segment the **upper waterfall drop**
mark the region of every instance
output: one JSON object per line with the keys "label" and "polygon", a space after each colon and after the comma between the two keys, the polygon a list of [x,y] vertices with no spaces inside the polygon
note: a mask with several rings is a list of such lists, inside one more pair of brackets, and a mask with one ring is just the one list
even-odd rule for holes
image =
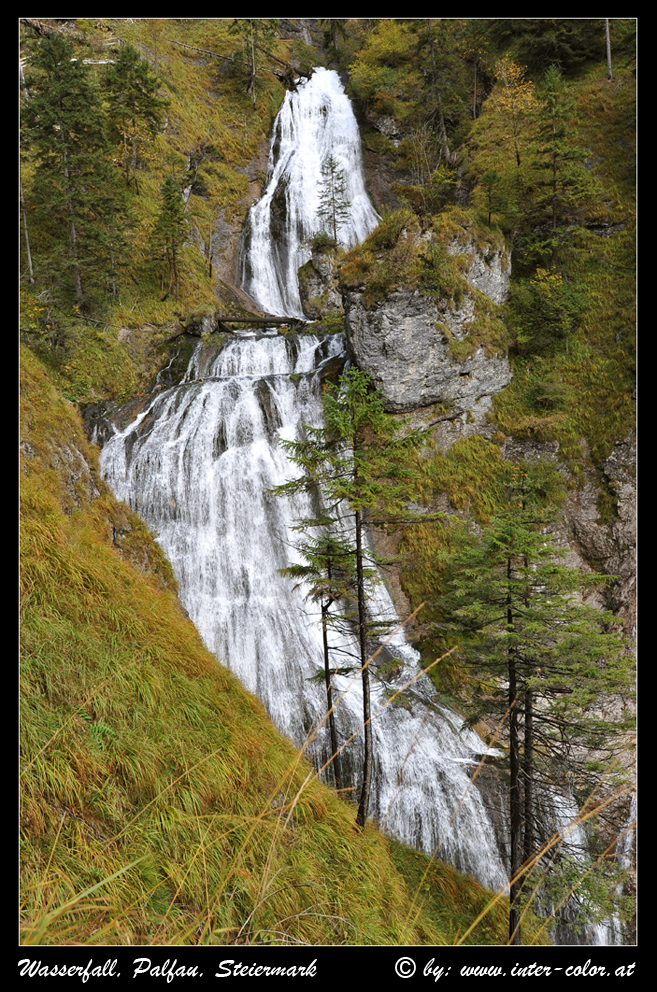
{"label": "upper waterfall drop", "polygon": [[336,71],[317,68],[309,80],[300,84],[295,92],[288,91],[274,125],[270,148],[266,188],[262,198],[249,210],[243,230],[238,276],[242,288],[263,311],[280,316],[304,318],[298,287],[298,269],[311,257],[307,239],[324,228],[319,212],[322,169],[331,156],[345,177],[349,219],[341,226],[339,240],[344,247],[350,248],[364,239],[378,224],[379,218],[366,192],[363,173],[359,129],[351,104]]}

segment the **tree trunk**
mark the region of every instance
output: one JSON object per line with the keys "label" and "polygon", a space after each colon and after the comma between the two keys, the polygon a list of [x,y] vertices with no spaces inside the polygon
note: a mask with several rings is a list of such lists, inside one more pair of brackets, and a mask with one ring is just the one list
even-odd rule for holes
{"label": "tree trunk", "polygon": [[609,19],[605,17],[606,55],[607,61],[607,77],[608,81],[612,81],[614,77],[613,77],[611,61],[610,35],[609,26]]}
{"label": "tree trunk", "polygon": [[[342,790],[342,781],[339,752],[333,709],[331,679],[327,630],[327,619],[331,603],[330,599],[322,603],[322,625],[326,689],[327,697],[327,709],[329,720],[333,770],[336,790]],[[330,558],[327,558],[327,575],[330,585],[331,575],[331,565]]]}
{"label": "tree trunk", "polygon": [[533,760],[534,742],[533,709],[533,690],[528,688],[525,693],[524,740],[524,755],[523,766],[524,788],[524,828],[523,861],[527,867],[535,853],[533,820],[534,821],[533,803],[534,805],[533,789],[534,764]]}
{"label": "tree trunk", "polygon": [[29,278],[30,284],[34,284],[34,276],[31,253],[28,233],[27,218],[22,191],[22,180],[20,183],[20,200],[23,217],[24,232],[28,264]]}
{"label": "tree trunk", "polygon": [[253,106],[255,110],[256,104],[256,54],[255,43],[256,45],[255,29],[253,29],[253,33],[251,41],[251,73],[247,92],[252,93]]}
{"label": "tree trunk", "polygon": [[70,175],[68,160],[68,147],[64,130],[60,125],[62,150],[63,174],[67,184],[67,193],[66,197],[67,209],[67,213],[69,220],[69,236],[70,256],[74,273],[76,302],[79,307],[83,304],[83,299],[80,268],[78,263],[77,248],[77,237],[73,204],[70,195],[69,183]]}
{"label": "tree trunk", "polygon": [[[510,709],[509,735],[510,761],[510,879],[509,904],[509,944],[518,946],[521,942],[520,919],[518,900],[521,888],[519,873],[522,864],[521,849],[522,815],[520,781],[519,726],[517,705],[518,685],[517,658],[515,645],[510,645],[508,655],[509,678],[508,697]],[[509,592],[507,598],[507,630],[511,633],[514,629],[510,581],[512,574],[512,562],[510,557],[507,561],[507,578],[509,582]]]}
{"label": "tree trunk", "polygon": [[431,31],[432,26],[431,19],[427,19],[429,31],[430,50],[432,69],[432,78],[433,84],[436,88],[436,95],[439,113],[439,128],[440,132],[442,153],[448,166],[454,166],[456,159],[456,155],[450,152],[448,142],[442,104],[441,93],[437,86],[436,81],[437,76],[433,38]]}
{"label": "tree trunk", "polygon": [[77,259],[77,239],[74,216],[73,205],[69,198],[67,208],[69,219],[69,240],[71,248],[71,256],[73,263],[73,267],[75,282],[75,293],[78,306],[82,306],[83,298],[80,268]]}
{"label": "tree trunk", "polygon": [[372,761],[372,737],[370,691],[367,648],[365,600],[362,547],[362,521],[360,511],[356,510],[356,550],[359,633],[362,673],[364,731],[365,740],[362,789],[356,822],[360,828],[364,829],[367,813],[371,783]]}

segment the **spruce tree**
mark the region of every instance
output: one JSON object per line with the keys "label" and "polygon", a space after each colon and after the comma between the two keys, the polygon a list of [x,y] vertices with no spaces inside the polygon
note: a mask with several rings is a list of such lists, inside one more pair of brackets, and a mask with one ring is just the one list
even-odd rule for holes
{"label": "spruce tree", "polygon": [[418,480],[408,455],[426,441],[426,432],[415,431],[405,434],[401,425],[385,414],[380,394],[372,390],[370,376],[353,366],[342,376],[338,385],[330,387],[325,397],[325,423],[323,427],[304,426],[306,438],[281,442],[293,463],[301,469],[301,475],[272,491],[281,496],[302,492],[311,492],[322,499],[325,517],[337,527],[339,519],[346,520],[351,524],[351,552],[355,566],[356,628],[359,646],[363,696],[364,746],[363,778],[356,823],[363,830],[366,820],[371,786],[373,747],[371,716],[368,635],[370,628],[366,585],[368,552],[366,548],[365,531],[367,515],[375,511],[377,516],[411,517],[406,508],[407,502],[415,497]]}
{"label": "spruce tree", "polygon": [[450,151],[447,122],[458,118],[463,114],[466,104],[466,86],[463,65],[458,54],[454,36],[458,23],[439,18],[417,19],[413,29],[417,31],[417,65],[425,80],[426,91],[429,97],[426,101],[425,122],[435,125],[438,133],[443,161],[448,168],[456,165],[456,152]]}
{"label": "spruce tree", "polygon": [[336,245],[338,244],[338,230],[349,219],[351,202],[347,199],[347,186],[344,171],[332,154],[324,164],[321,171],[322,177],[318,188],[319,206],[317,213],[319,217],[325,219],[331,236]]}
{"label": "spruce tree", "polygon": [[616,694],[633,695],[633,664],[623,637],[612,630],[612,615],[586,605],[580,598],[610,578],[572,568],[564,563],[565,552],[550,533],[555,523],[554,512],[541,505],[539,474],[514,466],[504,484],[506,508],[493,517],[486,530],[463,534],[459,546],[447,559],[448,577],[441,590],[442,630],[458,642],[460,659],[480,684],[478,716],[486,712],[498,719],[507,711],[510,847],[510,893],[509,942],[520,943],[520,903],[524,875],[535,858],[540,834],[542,797],[555,790],[554,769],[567,769],[575,792],[588,799],[625,744],[626,717],[601,719],[593,707]]}
{"label": "spruce tree", "polygon": [[246,91],[252,98],[254,110],[256,106],[256,92],[257,76],[259,69],[259,53],[269,55],[273,50],[278,27],[278,19],[270,18],[241,18],[234,20],[229,30],[231,34],[237,34],[242,38],[248,75]]}
{"label": "spruce tree", "polygon": [[104,91],[108,100],[107,107],[109,120],[114,139],[121,145],[123,161],[123,172],[126,185],[135,184],[138,193],[137,171],[141,148],[157,134],[162,125],[165,101],[158,96],[160,81],[134,46],[125,43],[119,50],[117,60],[108,68],[104,81]]}
{"label": "spruce tree", "polygon": [[537,92],[540,99],[540,106],[537,112],[537,136],[533,166],[536,177],[536,212],[533,220],[535,224],[547,217],[553,234],[552,265],[556,262],[557,239],[556,234],[559,227],[569,220],[568,213],[582,208],[594,195],[594,184],[590,174],[583,164],[586,157],[586,151],[579,143],[575,124],[576,110],[575,101],[569,93],[567,84],[557,66],[549,67]]}
{"label": "spruce tree", "polygon": [[168,284],[164,299],[173,291],[177,301],[180,285],[179,263],[187,227],[183,197],[177,182],[173,176],[168,176],[161,187],[161,203],[159,213],[151,237],[151,246],[152,254],[159,264],[162,290],[168,277]]}
{"label": "spruce tree", "polygon": [[107,137],[107,122],[102,108],[99,90],[89,67],[75,57],[72,43],[59,35],[41,39],[30,60],[30,71],[25,80],[27,97],[22,116],[22,138],[26,154],[33,156],[36,164],[30,196],[33,207],[35,235],[32,240],[35,271],[56,295],[72,296],[80,309],[87,305],[92,287],[116,290],[116,267],[124,259],[127,204],[111,162]]}

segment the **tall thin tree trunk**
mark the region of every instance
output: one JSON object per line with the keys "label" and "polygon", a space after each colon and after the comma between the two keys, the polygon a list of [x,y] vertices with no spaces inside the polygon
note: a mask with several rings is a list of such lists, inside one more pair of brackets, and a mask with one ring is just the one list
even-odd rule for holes
{"label": "tall thin tree trunk", "polygon": [[[529,889],[527,877],[527,873],[530,869],[530,863],[535,853],[534,810],[534,702],[534,690],[525,684],[524,705],[524,746],[523,763],[524,817],[523,860],[525,871],[522,881],[522,892],[529,897]],[[525,584],[525,592],[523,598],[525,612],[529,610],[530,595],[529,586]],[[523,561],[526,581],[529,574],[529,559],[525,554]],[[523,478],[523,486],[522,509],[526,508]]]}
{"label": "tall thin tree trunk", "polygon": [[77,234],[75,224],[75,218],[73,204],[69,194],[68,183],[70,176],[68,161],[68,156],[65,131],[61,128],[62,136],[62,150],[63,174],[67,182],[67,212],[69,219],[69,235],[70,255],[72,262],[74,274],[76,301],[79,307],[83,304],[83,298],[80,267],[78,263],[77,244]]}
{"label": "tall thin tree trunk", "polygon": [[[327,630],[327,623],[331,600],[322,603],[322,625],[326,689],[327,697],[327,708],[329,720],[333,770],[336,790],[342,790],[342,781],[338,742],[333,710],[331,676],[330,669]],[[330,557],[327,557],[327,576],[330,587],[331,573],[331,566]]]}
{"label": "tall thin tree trunk", "polygon": [[357,586],[359,625],[359,636],[362,672],[363,702],[364,733],[365,741],[362,788],[356,823],[360,828],[364,829],[368,809],[371,784],[373,741],[372,737],[370,691],[367,648],[365,600],[362,546],[362,521],[360,511],[356,510],[356,548]]}
{"label": "tall thin tree trunk", "polygon": [[[510,709],[509,731],[510,765],[510,880],[509,903],[509,944],[518,946],[521,942],[520,915],[518,901],[521,889],[519,873],[522,864],[521,849],[522,814],[520,782],[519,724],[517,707],[518,685],[517,658],[515,645],[510,645],[508,655],[509,680],[508,689],[508,697]],[[507,561],[507,577],[509,584],[509,592],[507,596],[507,630],[510,634],[514,629],[510,582],[512,574],[512,562],[510,557]]]}
{"label": "tall thin tree trunk", "polygon": [[22,190],[22,181],[20,181],[20,200],[23,219],[25,242],[28,262],[29,280],[30,284],[34,284],[34,277],[31,253],[29,239],[26,213]]}
{"label": "tall thin tree trunk", "polygon": [[607,77],[608,81],[612,81],[614,77],[613,78],[611,59],[610,35],[609,24],[609,19],[605,17],[605,29],[606,47],[607,69]]}
{"label": "tall thin tree trunk", "polygon": [[73,267],[75,283],[76,302],[80,307],[83,302],[83,298],[80,267],[77,258],[77,237],[75,225],[73,206],[69,198],[67,208],[69,219],[69,240],[71,248],[71,255],[73,262]]}
{"label": "tall thin tree trunk", "polygon": [[256,28],[253,28],[253,32],[251,40],[251,76],[249,84],[249,90],[252,94],[253,104],[254,110],[256,105]]}
{"label": "tall thin tree trunk", "polygon": [[533,716],[534,694],[532,689],[527,688],[525,694],[523,775],[524,781],[524,826],[523,863],[528,866],[535,853],[533,820],[534,816],[533,806],[534,802],[533,790],[534,782],[534,764],[533,760],[534,748],[534,735]]}

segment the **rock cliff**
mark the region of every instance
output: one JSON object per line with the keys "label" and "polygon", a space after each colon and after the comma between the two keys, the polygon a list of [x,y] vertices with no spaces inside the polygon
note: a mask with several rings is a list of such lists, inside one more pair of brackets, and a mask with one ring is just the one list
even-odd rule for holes
{"label": "rock cliff", "polygon": [[[481,400],[503,389],[511,381],[511,373],[504,349],[487,348],[472,332],[477,316],[475,293],[462,293],[459,302],[421,289],[402,285],[388,293],[384,298],[370,305],[365,302],[362,290],[346,288],[343,294],[348,345],[357,365],[370,373],[374,382],[382,392],[386,409],[391,412],[405,412],[437,403],[446,404],[455,415],[473,409]],[[475,290],[482,293],[495,303],[503,303],[508,293],[510,266],[504,251],[488,249],[483,252],[472,243],[465,246],[454,240],[446,248],[450,256],[463,256],[465,281]]]}

